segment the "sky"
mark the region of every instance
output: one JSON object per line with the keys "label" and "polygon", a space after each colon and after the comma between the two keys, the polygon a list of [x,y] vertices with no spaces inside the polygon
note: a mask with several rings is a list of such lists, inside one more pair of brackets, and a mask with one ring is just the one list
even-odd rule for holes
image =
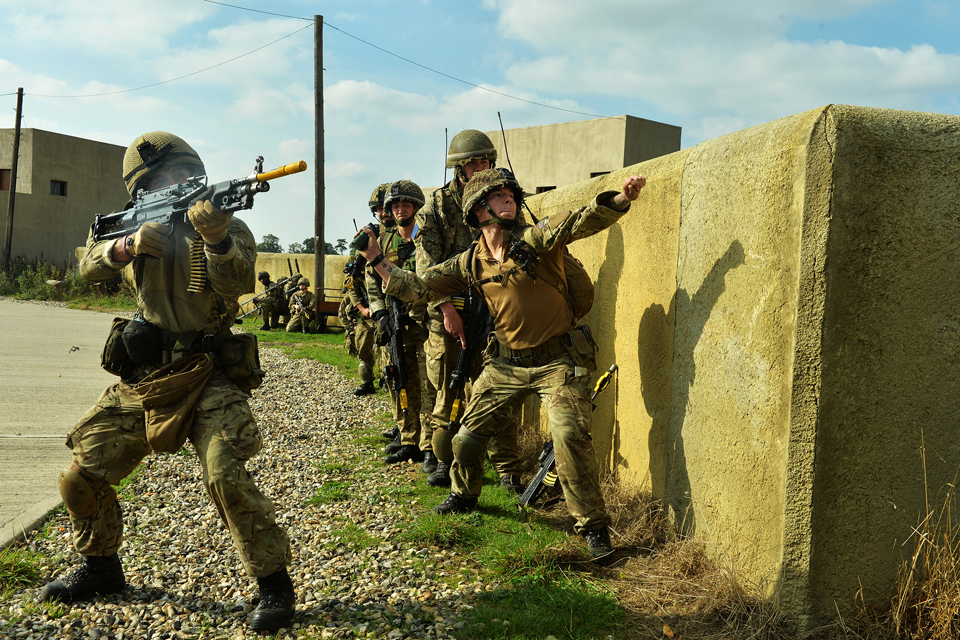
{"label": "sky", "polygon": [[[203,158],[211,182],[248,175],[261,154],[267,169],[304,159],[311,165],[306,173],[278,179],[243,217],[258,238],[275,234],[284,248],[314,235],[314,15],[323,15],[323,95],[325,241],[352,237],[355,226],[372,220],[366,203],[377,184],[408,178],[424,187],[442,184],[447,139],[464,129],[496,130],[499,111],[506,129],[626,114],[682,127],[682,149],[722,135],[833,103],[960,115],[960,3],[956,0],[579,0],[434,0],[325,2],[301,0],[215,3],[208,0],[0,0],[0,128],[14,127],[17,87],[25,89],[22,126],[126,146],[143,131],[166,130],[185,138]],[[110,211],[123,203],[104,203]]]}

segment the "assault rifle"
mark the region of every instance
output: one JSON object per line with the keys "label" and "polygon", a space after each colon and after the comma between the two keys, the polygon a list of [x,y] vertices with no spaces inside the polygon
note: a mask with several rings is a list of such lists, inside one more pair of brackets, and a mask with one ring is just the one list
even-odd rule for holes
{"label": "assault rifle", "polygon": [[[555,453],[552,440],[545,444],[538,460],[538,470],[524,492],[519,499],[520,508],[527,507],[538,499],[545,489],[555,486],[558,478],[555,468]],[[591,399],[591,403],[608,386],[617,370],[617,365],[613,364],[597,381]]]}
{"label": "assault rifle", "polygon": [[93,240],[98,241],[119,238],[133,233],[146,223],[172,223],[186,221],[186,213],[195,201],[210,200],[216,208],[225,213],[253,208],[253,195],[270,190],[269,180],[304,171],[307,167],[306,162],[302,161],[286,165],[263,174],[263,156],[257,158],[254,172],[247,177],[229,180],[208,186],[206,176],[191,177],[182,183],[161,188],[150,192],[139,190],[130,208],[120,212],[95,216],[93,228]]}
{"label": "assault rifle", "polygon": [[[492,329],[492,320],[483,297],[473,292],[472,288],[467,290],[465,298],[462,302],[462,307],[468,315],[464,327],[464,332],[466,340],[466,348],[461,347],[455,368],[451,374],[448,388],[456,394],[451,409],[449,421],[445,427],[454,434],[459,430],[460,426],[462,398],[465,386],[470,374],[475,353]],[[457,299],[452,302],[457,307]]]}
{"label": "assault rifle", "polygon": [[403,345],[402,313],[401,308],[402,302],[394,296],[386,296],[389,331],[388,351],[390,356],[390,362],[385,369],[385,377],[392,389],[399,399],[403,418],[407,418],[408,398],[406,387],[408,380],[408,376]]}
{"label": "assault rifle", "polygon": [[[252,302],[257,305],[255,308],[237,317],[235,323],[240,324],[243,318],[255,313],[259,314],[260,310],[259,304],[257,301],[265,296],[270,292],[282,286],[286,283],[294,278],[296,276],[292,275],[273,284],[269,287],[259,294],[240,303],[241,307],[246,304]],[[296,274],[294,275],[298,276],[301,274]]]}

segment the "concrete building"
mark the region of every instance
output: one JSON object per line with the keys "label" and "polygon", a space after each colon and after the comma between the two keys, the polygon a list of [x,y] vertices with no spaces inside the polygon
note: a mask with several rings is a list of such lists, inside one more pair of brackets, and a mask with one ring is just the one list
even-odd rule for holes
{"label": "concrete building", "polygon": [[505,167],[512,165],[518,180],[526,193],[540,193],[606,174],[616,170],[681,150],[681,127],[625,115],[613,117],[505,130],[506,144],[501,130],[486,132],[496,147],[498,154],[498,166]]}
{"label": "concrete building", "polygon": [[[88,232],[96,214],[119,210],[129,198],[121,176],[122,161],[125,147],[34,129],[21,129],[11,253],[11,258],[23,257],[30,260],[42,258],[62,268],[75,261],[75,248],[85,244]],[[6,228],[14,136],[14,129],[0,129],[0,228]]]}
{"label": "concrete building", "polygon": [[[707,141],[697,146],[528,199],[538,218],[587,204],[597,193],[618,188],[626,174],[643,173],[649,182],[630,212],[610,229],[570,245],[596,282],[596,303],[586,319],[597,338],[599,370],[619,364],[617,383],[598,399],[592,427],[599,459],[622,480],[645,486],[670,507],[679,528],[703,539],[710,554],[734,570],[741,583],[758,585],[808,628],[851,610],[859,597],[879,606],[889,605],[900,569],[921,542],[916,529],[929,514],[941,534],[957,521],[953,505],[960,458],[960,378],[956,374],[960,349],[960,279],[958,202],[960,198],[960,116],[830,105]],[[927,529],[926,544],[941,539]]]}

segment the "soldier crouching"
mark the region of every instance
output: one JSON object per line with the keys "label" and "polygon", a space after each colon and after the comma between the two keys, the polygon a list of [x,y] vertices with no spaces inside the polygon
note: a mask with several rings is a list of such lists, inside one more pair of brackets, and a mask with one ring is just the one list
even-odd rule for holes
{"label": "soldier crouching", "polygon": [[[127,585],[118,553],[123,537],[122,511],[115,488],[152,451],[176,451],[188,438],[196,451],[204,485],[231,534],[246,573],[257,579],[261,599],[249,622],[252,629],[275,630],[290,625],[296,601],[287,566],[292,556],[287,532],[276,522],[274,503],[260,491],[244,464],[262,448],[261,434],[247,401],[249,391],[259,385],[262,375],[252,341],[230,333],[239,295],[253,291],[257,243],[245,223],[215,208],[210,201],[199,201],[191,207],[185,219],[168,225],[147,223],[126,237],[95,242],[92,230],[79,271],[90,282],[106,281],[132,261],[138,294],[138,309],[133,321],[115,320],[104,353],[104,367],[122,379],[108,388],[68,435],[67,444],[73,451],[71,466],[60,474],[59,487],[73,526],[73,544],[83,564],[41,588],[41,600],[77,601],[98,594],[120,593]],[[184,140],[167,132],[151,132],[138,137],[124,156],[124,179],[132,198],[139,190],[152,191],[206,173],[199,156]],[[162,426],[180,424],[170,434]]]}

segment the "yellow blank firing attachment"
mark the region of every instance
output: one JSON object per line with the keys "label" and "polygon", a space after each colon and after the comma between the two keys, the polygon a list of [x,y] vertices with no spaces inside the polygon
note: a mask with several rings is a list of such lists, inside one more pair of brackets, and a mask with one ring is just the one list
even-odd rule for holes
{"label": "yellow blank firing attachment", "polygon": [[280,167],[269,172],[257,174],[257,181],[264,182],[277,178],[305,171],[307,167],[307,163],[304,161],[299,161]]}

